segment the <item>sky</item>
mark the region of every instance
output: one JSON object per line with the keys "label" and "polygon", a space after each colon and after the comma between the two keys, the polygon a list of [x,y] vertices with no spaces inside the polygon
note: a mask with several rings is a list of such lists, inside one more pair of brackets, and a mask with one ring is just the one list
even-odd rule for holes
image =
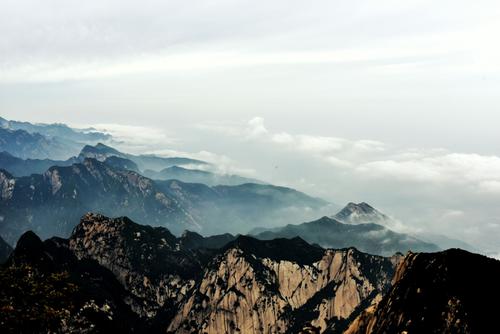
{"label": "sky", "polygon": [[0,0],[0,113],[4,118],[43,122],[63,122],[76,126],[92,126],[107,130],[123,140],[122,148],[132,151],[195,156],[218,163],[221,172],[237,173],[296,188],[342,205],[350,201],[366,201],[402,221],[408,231],[430,231],[461,239],[493,254],[500,254],[500,106],[500,2],[487,0],[469,1],[386,0],[376,1],[306,1],[288,0],[260,1],[226,0],[206,1],[52,0]]}

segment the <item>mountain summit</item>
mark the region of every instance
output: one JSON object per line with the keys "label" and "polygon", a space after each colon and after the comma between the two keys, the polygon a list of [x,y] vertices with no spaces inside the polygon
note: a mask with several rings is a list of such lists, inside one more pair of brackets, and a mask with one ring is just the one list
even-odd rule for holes
{"label": "mountain summit", "polygon": [[385,225],[388,222],[392,220],[392,219],[371,206],[365,202],[360,203],[356,204],[356,203],[351,202],[334,216],[335,219],[345,223],[357,224],[364,223],[373,223]]}

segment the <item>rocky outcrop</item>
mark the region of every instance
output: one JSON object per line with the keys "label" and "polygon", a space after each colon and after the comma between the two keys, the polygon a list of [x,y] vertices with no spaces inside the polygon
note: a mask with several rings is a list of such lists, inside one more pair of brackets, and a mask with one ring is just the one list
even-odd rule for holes
{"label": "rocky outcrop", "polygon": [[389,259],[363,254],[354,249],[336,250],[327,250],[309,245],[299,237],[291,240],[281,239],[270,241],[260,241],[247,237],[240,237],[225,247],[224,253],[220,255],[209,265],[200,281],[169,326],[169,331],[179,333],[273,333],[298,332],[307,323],[321,333],[329,327],[341,329],[343,322],[357,312],[362,305],[387,289],[394,271],[394,263]]}
{"label": "rocky outcrop", "polygon": [[369,308],[352,323],[346,334],[417,333],[488,333],[493,332],[497,329],[496,318],[498,309],[488,301],[497,301],[500,297],[500,292],[496,287],[500,274],[500,261],[456,249],[453,249],[439,253],[423,254],[408,254],[397,269],[393,286],[388,294],[377,304]]}
{"label": "rocky outcrop", "polygon": [[165,306],[175,305],[183,299],[186,294],[194,285],[197,277],[206,261],[207,254],[180,247],[178,239],[165,228],[139,225],[126,218],[111,219],[101,215],[93,214],[86,214],[79,223],[69,239],[69,248],[79,259],[92,259],[111,271],[129,292],[141,300],[141,304],[130,304],[141,317],[153,317]]}
{"label": "rocky outcrop", "polygon": [[116,279],[113,274],[93,261],[77,259],[68,248],[68,241],[55,238],[43,242],[30,230],[21,237],[14,252],[0,269],[0,324],[4,333],[108,333],[114,331],[129,333],[144,330],[137,316],[124,301],[133,298]]}

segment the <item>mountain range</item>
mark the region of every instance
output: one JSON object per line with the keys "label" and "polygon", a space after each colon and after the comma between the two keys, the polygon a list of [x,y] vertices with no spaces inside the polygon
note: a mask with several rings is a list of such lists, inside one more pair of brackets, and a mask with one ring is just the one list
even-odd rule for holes
{"label": "mountain range", "polygon": [[396,225],[396,221],[364,202],[358,204],[350,202],[336,214],[331,217],[324,217],[317,220],[300,224],[293,224],[272,228],[256,228],[249,233],[258,239],[269,240],[276,238],[287,238],[300,237],[310,243],[329,248],[343,248],[352,246],[366,253],[388,256],[398,252],[404,253],[408,251],[423,252],[433,252],[441,249],[435,244],[427,242],[408,234],[396,232],[387,227]]}
{"label": "mountain range", "polygon": [[84,332],[89,328],[98,333],[118,330],[124,333],[346,333],[354,334],[397,333],[488,333],[495,327],[495,309],[484,302],[484,295],[494,300],[500,296],[493,287],[500,276],[500,261],[456,249],[434,253],[411,253],[386,257],[366,254],[353,248],[327,249],[309,244],[301,238],[262,241],[246,236],[239,236],[227,242],[220,236],[210,241],[200,235],[187,235],[176,237],[164,228],[139,225],[124,217],[113,219],[98,214],[86,214],[67,239],[52,238],[42,242],[32,231],[22,235],[15,249],[0,270],[0,300],[3,304],[0,321],[6,332]]}
{"label": "mountain range", "polygon": [[495,300],[500,297],[496,287],[500,274],[500,261],[452,247],[475,250],[465,243],[425,231],[412,235],[403,232],[413,230],[366,203],[349,203],[343,208],[293,189],[274,185],[242,176],[218,173],[219,165],[189,158],[124,153],[108,145],[116,142],[112,136],[91,129],[75,129],[63,124],[37,124],[6,120],[0,117],[0,327],[3,333],[172,333],[226,334],[328,333],[367,334],[414,333],[496,333]]}
{"label": "mountain range", "polygon": [[[125,332],[140,332],[213,333],[228,332],[259,333],[282,332],[303,327],[305,323],[318,327],[345,328],[347,319],[361,312],[365,303],[370,303],[380,294],[387,292],[399,257],[387,258],[364,254],[354,249],[328,250],[308,244],[300,238],[262,241],[242,236],[217,249],[183,247],[183,238],[176,238],[167,229],[138,225],[126,218],[111,219],[100,215],[87,214],[75,228],[69,239],[52,238],[42,242],[32,231],[24,234],[0,274],[0,300],[9,300],[10,308],[0,314],[2,326],[14,330],[19,327],[48,328],[52,326],[66,333],[90,325],[100,333],[114,326]],[[46,295],[46,291],[59,286],[58,294]],[[40,301],[21,309],[22,304],[36,299]],[[21,280],[11,281],[14,275],[23,275]],[[20,323],[22,319],[33,319],[25,324]],[[32,286],[31,290],[21,290],[27,285]],[[47,322],[41,317],[51,317]]]}
{"label": "mountain range", "polygon": [[51,138],[60,138],[69,141],[82,143],[85,142],[96,142],[110,139],[111,135],[100,132],[93,128],[79,129],[72,128],[65,124],[61,123],[45,124],[47,123],[34,123],[10,120],[0,117],[0,128],[15,130],[22,130],[31,133],[36,133]]}
{"label": "mountain range", "polygon": [[291,238],[299,236],[310,243],[317,244],[323,247],[336,248],[355,247],[364,252],[374,254],[389,256],[397,252],[406,252],[410,250],[418,252],[423,252],[438,251],[439,247],[433,244],[422,241],[409,235],[395,232],[381,225],[372,223],[346,224],[332,218],[324,217],[318,220],[297,225],[289,224],[285,226],[262,231],[260,228],[254,236],[259,239],[270,240],[277,238]]}
{"label": "mountain range", "polygon": [[228,174],[219,174],[207,171],[195,169],[188,169],[176,165],[163,169],[158,172],[150,170],[146,170],[143,174],[148,177],[157,180],[179,180],[186,183],[201,183],[209,186],[226,185],[233,186],[247,183],[264,184],[264,182],[254,179]]}
{"label": "mountain range", "polygon": [[102,162],[111,157],[116,157],[129,160],[136,164],[138,169],[142,171],[149,170],[156,171],[160,171],[168,167],[189,165],[194,166],[204,166],[208,164],[206,162],[190,158],[176,157],[161,157],[153,155],[136,155],[124,153],[102,143],[99,143],[94,146],[88,145],[84,146],[78,157],[81,160],[88,158],[92,158]]}
{"label": "mountain range", "polygon": [[277,221],[282,221],[301,212],[311,215],[319,209],[328,207],[328,203],[287,188],[264,185],[248,184],[237,186],[222,186],[210,187],[200,184],[189,184],[178,181],[154,181],[135,172],[123,169],[116,169],[105,163],[87,157],[83,162],[64,167],[53,166],[44,173],[21,177],[15,177],[4,170],[0,170],[0,235],[13,244],[24,231],[33,230],[44,238],[54,235],[67,236],[80,216],[89,211],[95,211],[110,215],[126,215],[140,222],[147,222],[153,225],[169,227],[174,233],[180,234],[183,230],[188,229],[209,234],[230,232],[237,233],[245,232],[247,228],[266,223],[276,217]]}
{"label": "mountain range", "polygon": [[110,139],[110,136],[92,129],[76,130],[64,124],[35,124],[27,122],[10,121],[0,117],[0,152],[4,151],[8,152],[17,157],[25,159],[44,159],[65,160],[77,154],[85,144],[96,144],[97,142]]}

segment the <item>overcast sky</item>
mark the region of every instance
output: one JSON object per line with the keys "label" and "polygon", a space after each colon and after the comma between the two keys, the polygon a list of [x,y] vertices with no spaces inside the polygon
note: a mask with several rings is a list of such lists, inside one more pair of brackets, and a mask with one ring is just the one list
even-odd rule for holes
{"label": "overcast sky", "polygon": [[466,240],[488,251],[500,252],[500,42],[500,4],[499,0],[456,1],[397,0],[383,1],[301,1],[287,0],[265,1],[136,1],[0,0],[0,112],[5,118],[45,122],[65,122],[78,126],[95,125],[127,140],[127,149],[140,152],[151,151],[169,154],[186,152],[218,163],[222,171],[239,173],[290,186],[341,204],[365,200],[403,221],[409,230],[427,229]]}

